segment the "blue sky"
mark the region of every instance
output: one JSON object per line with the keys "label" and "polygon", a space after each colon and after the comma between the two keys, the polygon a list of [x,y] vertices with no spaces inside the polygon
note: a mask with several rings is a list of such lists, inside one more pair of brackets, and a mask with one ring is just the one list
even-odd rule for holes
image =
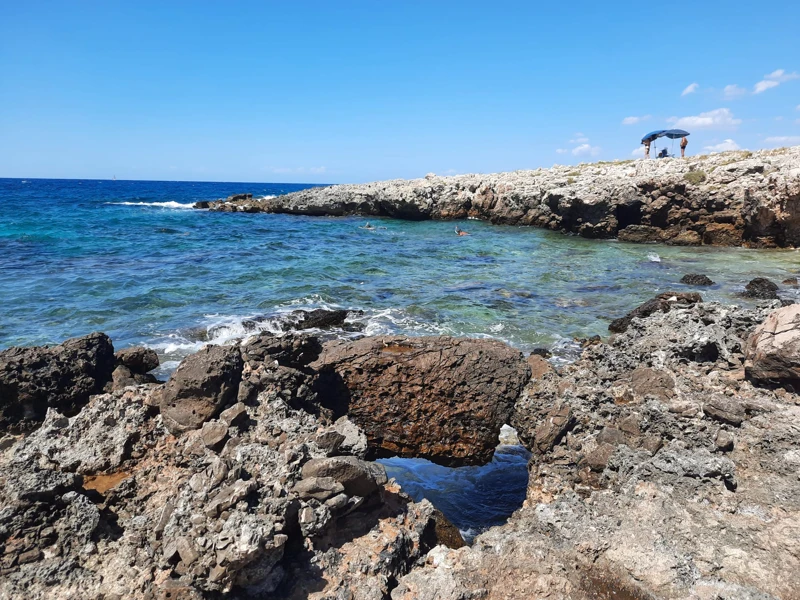
{"label": "blue sky", "polygon": [[792,2],[524,2],[201,2],[49,2],[0,0],[0,177],[47,177],[298,182],[342,182],[469,172],[489,172],[633,157],[642,135],[653,129],[679,125],[691,131],[689,154],[736,147],[752,149],[800,144],[800,3]]}

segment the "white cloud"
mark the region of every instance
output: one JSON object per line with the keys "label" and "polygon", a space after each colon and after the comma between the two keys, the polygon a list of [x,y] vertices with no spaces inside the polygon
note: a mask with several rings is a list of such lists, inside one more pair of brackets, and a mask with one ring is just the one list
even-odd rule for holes
{"label": "white cloud", "polygon": [[556,149],[556,153],[559,154],[565,154],[569,152],[567,149],[559,148],[560,149]]}
{"label": "white cloud", "polygon": [[702,113],[696,116],[679,117],[672,117],[668,120],[675,128],[696,129],[729,129],[736,128],[743,120],[735,118],[729,108],[720,108],[714,110]]}
{"label": "white cloud", "polygon": [[715,145],[704,146],[704,151],[713,152],[722,152],[735,150],[739,150],[740,146],[732,139],[725,139],[724,141]]}
{"label": "white cloud", "polygon": [[786,145],[784,146],[800,144],[800,136],[774,136],[765,138],[764,142],[767,144],[780,145]]}
{"label": "white cloud", "polygon": [[588,156],[586,155],[594,156],[598,155],[601,149],[596,146],[592,146],[588,143],[584,143],[572,149],[572,154],[575,156]]}
{"label": "white cloud", "polygon": [[645,153],[645,149],[644,146],[640,146],[632,152],[631,153],[632,156],[638,156],[643,157]]}
{"label": "white cloud", "polygon": [[699,83],[692,83],[686,87],[683,91],[681,95],[681,96],[685,96],[693,93],[697,91],[699,87]]}
{"label": "white cloud", "polygon": [[634,125],[639,123],[650,119],[652,115],[644,115],[642,116],[633,116],[627,117],[622,120],[622,125]]}
{"label": "white cloud", "polygon": [[747,93],[746,89],[742,88],[735,84],[725,86],[724,91],[725,98],[735,98],[743,95]]}
{"label": "white cloud", "polygon": [[771,73],[764,76],[763,80],[755,84],[753,93],[758,94],[775,87],[785,82],[800,78],[800,74],[795,72],[791,73],[787,73],[782,69],[778,69]]}
{"label": "white cloud", "polygon": [[584,144],[589,142],[589,139],[586,137],[581,133],[576,133],[574,138],[569,140],[570,145],[571,144]]}
{"label": "white cloud", "polygon": [[771,88],[776,87],[781,83],[773,80],[763,80],[754,85],[754,94],[759,94]]}

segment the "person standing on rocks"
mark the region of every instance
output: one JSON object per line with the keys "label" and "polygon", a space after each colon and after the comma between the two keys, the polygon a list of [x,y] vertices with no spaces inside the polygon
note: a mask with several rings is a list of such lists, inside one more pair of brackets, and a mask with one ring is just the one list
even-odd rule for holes
{"label": "person standing on rocks", "polygon": [[647,140],[642,141],[642,143],[645,147],[645,158],[649,158],[650,152],[651,140]]}
{"label": "person standing on rocks", "polygon": [[685,156],[685,150],[688,144],[688,140],[684,135],[681,140],[680,145],[681,153],[681,157],[684,158]]}

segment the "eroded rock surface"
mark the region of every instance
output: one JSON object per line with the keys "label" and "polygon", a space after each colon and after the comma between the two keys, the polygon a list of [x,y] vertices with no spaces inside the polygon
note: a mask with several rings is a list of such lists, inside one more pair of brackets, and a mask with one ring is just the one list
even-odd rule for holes
{"label": "eroded rock surface", "polygon": [[428,554],[426,566],[401,578],[392,599],[540,598],[582,600],[601,598],[796,599],[800,576],[800,481],[797,476],[800,461],[800,401],[794,393],[757,387],[744,378],[744,347],[747,337],[779,303],[751,310],[706,303],[673,306],[669,312],[633,320],[626,331],[606,343],[589,346],[575,363],[531,381],[516,408],[513,424],[532,453],[527,501],[508,523],[480,535],[472,547],[453,550],[438,548]]}
{"label": "eroded rock surface", "polygon": [[800,304],[793,304],[772,312],[762,324],[758,326],[748,340],[745,352],[745,371],[748,379],[767,383],[787,383],[800,387]]}
{"label": "eroded rock surface", "polygon": [[567,166],[499,174],[475,174],[440,177],[432,174],[417,180],[395,180],[355,185],[342,185],[304,190],[275,198],[258,199],[248,198],[205,203],[202,207],[220,211],[264,212],[312,215],[343,215],[358,214],[416,220],[480,218],[496,223],[534,226],[574,233],[591,238],[615,237],[630,242],[665,242],[680,245],[703,245],[779,247],[800,245],[800,146],[781,150],[737,151],[683,159],[640,160]]}
{"label": "eroded rock surface", "polygon": [[[24,438],[5,438],[0,454],[0,598],[136,598],[387,598],[397,579],[423,560],[427,551],[440,543],[463,544],[458,533],[429,502],[414,503],[386,478],[384,467],[364,460],[366,437],[346,416],[332,422],[290,405],[297,393],[287,393],[286,369],[302,369],[320,345],[311,338],[256,339],[251,347],[209,348],[190,358],[168,384],[131,386],[95,397],[71,418],[50,407],[41,428]],[[174,407],[162,402],[166,393],[177,403],[208,408],[193,414],[192,428],[172,426]],[[251,379],[247,404],[237,401],[236,383],[243,369],[260,370],[257,378]]]}
{"label": "eroded rock surface", "polygon": [[530,376],[530,368],[520,352],[496,341],[445,337],[427,337],[377,336],[350,342],[329,342],[312,366],[320,372],[320,401],[339,414],[345,414],[365,431],[374,456],[416,456],[451,465],[487,463],[491,459],[502,425],[508,421],[516,400]]}
{"label": "eroded rock surface", "polygon": [[86,336],[67,340],[61,344],[49,347],[13,347],[0,352],[0,430],[27,431],[35,428],[45,418],[48,408],[54,408],[65,414],[72,415],[88,402],[90,395],[100,393],[111,379],[115,364],[114,350],[111,340],[103,333],[93,333]]}

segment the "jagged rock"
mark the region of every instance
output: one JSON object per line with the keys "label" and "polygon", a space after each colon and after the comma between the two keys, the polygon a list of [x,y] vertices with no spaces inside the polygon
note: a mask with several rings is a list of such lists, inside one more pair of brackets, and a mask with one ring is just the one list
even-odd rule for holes
{"label": "jagged rock", "polygon": [[702,302],[701,296],[696,293],[688,293],[666,292],[659,295],[636,308],[624,317],[613,320],[608,328],[610,332],[621,333],[627,330],[633,318],[644,318],[649,316],[656,312],[669,312],[674,304],[683,305],[688,305]]}
{"label": "jagged rock", "polygon": [[70,339],[57,346],[31,347],[26,348],[14,347],[0,351],[0,430],[27,431],[35,428],[44,418],[49,407],[69,416],[73,415],[88,402],[91,395],[101,393],[104,387],[111,379],[115,367],[114,350],[110,339],[104,333],[93,333],[87,336]]}
{"label": "jagged rock", "polygon": [[761,299],[777,299],[778,297],[777,292],[779,288],[776,284],[765,278],[760,277],[752,280],[745,286],[745,290],[742,295],[747,297]]}
{"label": "jagged rock", "polygon": [[554,369],[551,363],[541,356],[532,353],[527,359],[528,364],[531,369],[531,377],[535,378],[539,378],[548,373],[554,372]]}
{"label": "jagged rock", "polygon": [[279,337],[269,333],[263,333],[254,337],[242,348],[243,360],[254,367],[261,363],[269,361],[277,361],[280,365],[299,369],[305,367],[318,358],[322,350],[322,346],[316,337],[299,334],[292,334]]}
{"label": "jagged rock", "polygon": [[[462,175],[311,188],[274,198],[229,200],[208,203],[211,210],[342,216],[352,214],[392,217],[411,220],[479,218],[495,223],[535,226],[595,238],[619,237],[623,241],[648,242],[660,241],[680,245],[744,245],[760,247],[800,246],[800,212],[796,200],[800,191],[800,149],[796,147],[777,151],[729,152],[678,160],[643,160],[569,166],[508,173]],[[690,172],[694,175],[692,184],[684,177]]]}
{"label": "jagged rock", "polygon": [[354,311],[347,310],[315,309],[310,311],[302,310],[297,310],[290,313],[288,320],[281,324],[285,330],[326,329],[334,327],[344,327],[346,318]]}
{"label": "jagged rock", "polygon": [[711,418],[721,422],[736,426],[741,425],[745,418],[745,411],[741,404],[725,396],[715,396],[708,400],[703,407],[703,412]]}
{"label": "jagged rock", "polygon": [[131,347],[116,352],[115,357],[118,362],[128,368],[131,372],[143,375],[155,369],[159,366],[159,360],[155,351],[149,348],[141,347]]}
{"label": "jagged rock", "polygon": [[303,464],[302,473],[304,479],[315,478],[332,479],[342,484],[344,492],[350,496],[368,497],[388,481],[385,469],[382,464],[365,462],[353,456],[334,457],[313,459]]}
{"label": "jagged rock", "polygon": [[774,311],[756,328],[748,339],[745,349],[745,373],[747,378],[753,381],[767,383],[795,382],[800,381],[800,305],[793,304]]}
{"label": "jagged rock", "polygon": [[208,345],[196,353],[185,358],[164,386],[159,404],[166,423],[173,432],[179,432],[198,428],[207,420],[213,417],[229,403],[235,402],[243,367],[242,358],[238,347]]}
{"label": "jagged rock", "polygon": [[[332,477],[308,477],[298,482],[291,490],[302,499],[313,498],[320,501],[325,501],[343,493],[345,489],[343,484]],[[346,495],[343,503],[347,502]]]}
{"label": "jagged rock", "polygon": [[334,411],[346,415],[365,431],[372,453],[377,456],[418,456],[449,465],[486,463],[491,459],[500,429],[510,416],[516,399],[530,376],[530,370],[521,353],[497,341],[441,337],[420,337],[380,336],[349,342],[329,342],[320,357],[312,366],[320,372],[320,402]]}
{"label": "jagged rock", "polygon": [[687,285],[700,286],[710,286],[715,284],[710,278],[705,275],[701,274],[687,274],[681,278],[680,282]]}

